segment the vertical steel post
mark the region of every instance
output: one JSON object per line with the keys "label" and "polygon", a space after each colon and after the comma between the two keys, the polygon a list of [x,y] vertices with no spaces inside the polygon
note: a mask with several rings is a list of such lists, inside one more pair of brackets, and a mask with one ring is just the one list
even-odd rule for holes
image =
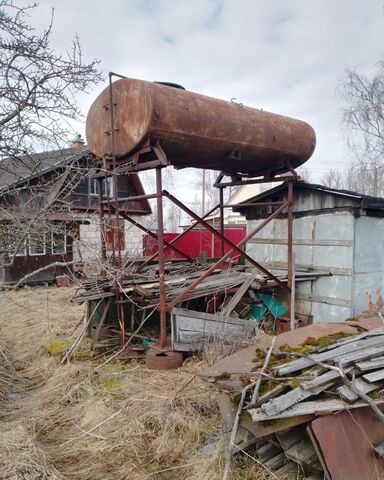
{"label": "vertical steel post", "polygon": [[[113,72],[109,72],[109,96],[110,102],[109,106],[110,110],[110,117],[111,129],[110,133],[111,137],[112,162],[113,166],[113,194],[116,223],[111,225],[112,231],[112,238],[113,250],[112,254],[114,266],[121,270],[122,266],[121,245],[120,237],[119,218],[118,186],[115,172],[117,164],[115,150],[115,134],[114,107],[112,81]],[[121,344],[125,346],[125,326],[124,307],[120,300],[121,300],[120,291],[120,284],[116,277],[115,281],[116,297],[116,308],[118,321],[120,326],[121,340]],[[110,217],[111,219],[110,204],[110,194],[107,174],[105,177],[106,189]],[[117,255],[118,262],[116,262],[116,240],[117,241],[118,257]]]}
{"label": "vertical steel post", "polygon": [[[224,236],[225,232],[224,225],[224,191],[223,193],[224,188],[223,187],[219,187],[219,200],[220,208],[219,206],[220,216],[220,231],[223,238]],[[224,244],[224,239],[222,239],[221,242],[221,256],[224,256],[224,248],[225,242]]]}
{"label": "vertical steel post", "polygon": [[166,345],[166,302],[165,279],[164,252],[164,236],[163,213],[162,181],[162,167],[156,167],[156,183],[157,203],[157,217],[158,229],[157,233],[158,237],[158,251],[159,273],[159,281],[160,303],[159,307],[160,319],[160,330],[159,347],[163,349]]}
{"label": "vertical steel post", "polygon": [[[103,197],[102,186],[103,180],[102,176],[97,178],[98,186],[98,202],[99,212],[100,234],[100,239],[101,257],[104,265],[106,261],[106,248],[105,235],[104,214]],[[106,274],[105,269],[103,269],[101,274]]]}
{"label": "vertical steel post", "polygon": [[202,208],[201,215],[202,217],[205,213],[205,205],[206,187],[206,171],[204,168],[202,171]]}
{"label": "vertical steel post", "polygon": [[[287,246],[288,244],[287,253],[287,279],[288,287],[292,292],[293,284],[293,226],[293,184],[292,180],[287,181],[288,197],[288,203],[287,226],[287,241],[288,239]],[[290,318],[294,313],[294,297],[292,300],[292,294],[289,297],[289,304]],[[291,324],[293,323],[291,320]]]}

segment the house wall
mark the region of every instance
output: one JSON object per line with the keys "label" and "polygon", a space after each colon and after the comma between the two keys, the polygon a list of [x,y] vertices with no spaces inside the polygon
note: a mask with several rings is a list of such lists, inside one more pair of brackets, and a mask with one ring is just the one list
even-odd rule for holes
{"label": "house wall", "polygon": [[[80,225],[80,229],[79,240],[75,241],[74,252],[74,260],[78,262],[96,262],[100,260],[101,250],[99,216],[96,214],[87,214],[87,223]],[[122,252],[123,255],[135,256],[142,255],[142,242],[143,232],[128,221],[124,221],[124,240],[125,248]]]}
{"label": "house wall", "polygon": [[28,284],[47,282],[51,282],[55,280],[56,276],[67,274],[71,272],[73,268],[72,264],[65,266],[55,266],[39,271],[39,269],[56,262],[72,262],[73,258],[73,240],[71,236],[67,234],[66,239],[66,254],[53,254],[50,248],[50,243],[47,239],[46,246],[46,253],[39,255],[30,255],[27,248],[25,255],[16,255],[11,265],[0,268],[0,284],[14,284],[18,282],[25,276],[36,272],[34,275],[28,278]]}
{"label": "house wall", "polygon": [[[303,268],[319,270],[326,273],[330,272],[332,276],[321,277],[314,281],[298,282],[296,286],[296,312],[312,316],[315,323],[326,323],[342,321],[352,316],[355,312],[352,295],[354,284],[354,241],[355,219],[352,213],[346,211],[321,214],[308,215],[293,220],[293,249],[296,268]],[[246,249],[248,254],[263,265],[276,269],[281,268],[287,268],[287,219],[274,219],[252,239],[247,244]],[[247,230],[251,231],[264,220],[260,219],[247,221]],[[286,304],[288,299],[283,297],[282,299]]]}
{"label": "house wall", "polygon": [[384,256],[383,251],[384,241],[384,219],[375,217],[362,216],[356,219],[355,236],[354,265],[354,282],[353,289],[354,309],[353,314],[357,315],[363,311],[368,311],[373,312],[384,307]]}

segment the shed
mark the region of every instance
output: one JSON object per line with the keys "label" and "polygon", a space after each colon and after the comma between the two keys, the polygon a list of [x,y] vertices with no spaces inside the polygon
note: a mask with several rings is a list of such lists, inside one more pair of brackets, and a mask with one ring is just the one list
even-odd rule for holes
{"label": "shed", "polygon": [[[295,308],[297,313],[313,317],[313,322],[337,322],[352,318],[364,312],[376,311],[384,306],[383,294],[384,286],[384,198],[376,198],[345,190],[332,189],[321,185],[295,181],[293,185],[293,243],[294,265],[297,270],[330,272],[330,276],[325,276],[296,285],[296,295]],[[287,268],[287,214],[283,213],[271,222],[247,243],[246,250],[249,255],[263,265],[269,267],[274,271]],[[251,231],[273,212],[277,207],[265,206],[265,201],[279,202],[287,199],[288,191],[287,183],[283,184],[247,200],[247,205],[234,207],[247,218],[247,230]],[[264,205],[257,205],[263,201]]]}

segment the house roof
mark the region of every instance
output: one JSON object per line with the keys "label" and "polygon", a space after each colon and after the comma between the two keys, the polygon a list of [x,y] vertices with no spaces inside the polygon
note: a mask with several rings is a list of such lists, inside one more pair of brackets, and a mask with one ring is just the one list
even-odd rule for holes
{"label": "house roof", "polygon": [[[365,195],[357,192],[347,190],[330,188],[323,185],[298,181],[294,181],[293,186],[294,190],[307,190],[326,193],[327,194],[344,197],[359,202],[361,208],[377,210],[384,210],[384,198]],[[245,201],[244,203],[254,203],[257,207],[257,203],[262,200],[266,200],[287,189],[287,183],[284,183],[276,187],[261,193]],[[236,211],[240,212],[244,212],[248,209],[253,207],[242,206],[240,202],[236,207],[232,208]]]}
{"label": "house roof", "polygon": [[[4,193],[12,187],[15,187],[39,177],[50,172],[64,167],[89,156],[94,156],[87,146],[77,146],[59,150],[37,153],[16,158],[6,158],[0,161],[0,195]],[[130,176],[136,191],[136,195],[144,195],[145,193],[141,180],[137,174],[133,174]],[[151,208],[147,199],[142,199],[138,201],[143,205],[143,210],[147,214],[151,214]]]}
{"label": "house roof", "polygon": [[25,181],[30,180],[50,171],[61,167],[76,161],[90,154],[90,150],[85,147],[74,147],[22,156],[18,158],[6,158],[0,161],[0,190],[6,187],[15,186]]}

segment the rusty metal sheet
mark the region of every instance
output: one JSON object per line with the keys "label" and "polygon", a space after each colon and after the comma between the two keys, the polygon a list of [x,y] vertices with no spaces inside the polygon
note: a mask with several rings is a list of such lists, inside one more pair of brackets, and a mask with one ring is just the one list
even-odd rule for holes
{"label": "rusty metal sheet", "polygon": [[375,456],[372,447],[384,441],[384,425],[375,415],[370,407],[364,407],[351,411],[345,411],[319,418],[311,422],[309,429],[310,436],[314,447],[324,468],[328,475],[330,480],[382,480],[384,476],[384,459]]}
{"label": "rusty metal sheet", "polygon": [[[310,125],[302,121],[242,105],[205,96],[178,88],[130,78],[122,78],[112,83],[112,96],[114,124],[114,147],[116,158],[125,158],[143,146],[150,140],[158,140],[170,163],[179,168],[191,167],[221,170],[231,173],[260,174],[270,170],[277,172],[287,171],[286,162],[289,161],[292,167],[296,168],[310,158],[315,148],[316,140],[314,131]],[[96,99],[89,110],[86,125],[86,136],[90,150],[97,156],[102,158],[112,154],[111,133],[110,91],[108,86]]]}

